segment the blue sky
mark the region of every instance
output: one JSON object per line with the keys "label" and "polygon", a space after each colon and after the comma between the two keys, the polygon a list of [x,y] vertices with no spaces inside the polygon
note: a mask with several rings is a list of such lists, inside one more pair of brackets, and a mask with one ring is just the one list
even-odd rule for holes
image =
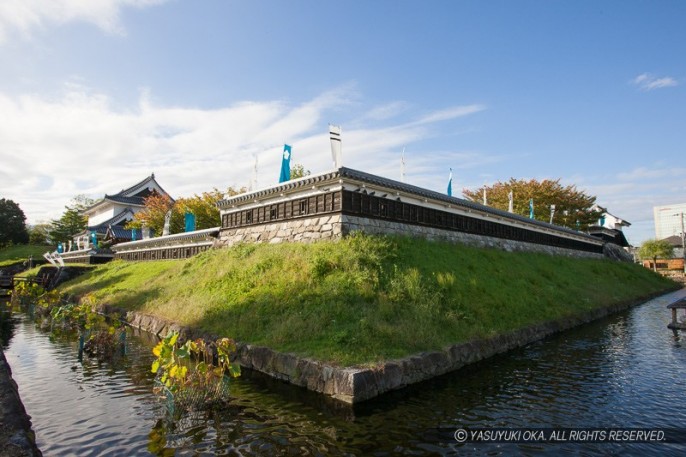
{"label": "blue sky", "polygon": [[58,217],[73,195],[113,193],[155,172],[159,182],[175,197],[249,184],[255,156],[259,163],[258,186],[265,187],[278,181],[280,150],[284,142],[293,145],[293,160],[315,173],[331,168],[328,123],[342,125],[343,165],[398,179],[401,150],[406,149],[407,182],[444,192],[450,166],[454,171],[453,189],[470,188],[514,178],[560,179],[597,196],[598,203],[633,224],[625,233],[634,245],[654,236],[652,206],[686,202],[686,166],[681,164],[686,146],[686,1],[308,1],[70,0],[2,2],[0,16],[0,196],[18,202],[32,224]]}

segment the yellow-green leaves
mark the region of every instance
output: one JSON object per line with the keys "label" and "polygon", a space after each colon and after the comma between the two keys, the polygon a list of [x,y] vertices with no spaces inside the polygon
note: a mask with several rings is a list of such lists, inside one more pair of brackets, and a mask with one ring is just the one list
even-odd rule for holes
{"label": "yellow-green leaves", "polygon": [[[225,387],[225,373],[233,377],[240,375],[240,368],[238,364],[230,361],[231,355],[235,352],[236,348],[234,341],[228,338],[219,339],[213,344],[208,345],[201,339],[187,341],[182,345],[177,344],[179,336],[177,332],[172,332],[159,342],[152,351],[157,358],[151,365],[151,371],[158,374],[160,384],[164,387],[155,389],[159,392],[165,390],[175,398],[184,396],[203,399],[200,401],[214,401],[219,399],[228,392]],[[215,366],[212,362],[214,356],[213,347],[216,351],[218,366]],[[190,359],[196,360],[194,364]]]}

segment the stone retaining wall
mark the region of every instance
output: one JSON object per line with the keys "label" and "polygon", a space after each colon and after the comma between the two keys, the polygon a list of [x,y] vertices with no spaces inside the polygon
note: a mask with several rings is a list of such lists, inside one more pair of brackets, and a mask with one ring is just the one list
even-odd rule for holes
{"label": "stone retaining wall", "polygon": [[276,243],[284,241],[295,242],[309,242],[321,240],[341,238],[343,231],[340,213],[320,216],[294,219],[284,222],[271,223],[237,228],[223,229],[220,234],[220,243],[226,246],[231,246],[237,243],[262,242]]}
{"label": "stone retaining wall", "polygon": [[[533,342],[551,335],[623,310],[662,294],[656,294],[624,303],[592,310],[580,315],[528,327],[520,330],[486,339],[476,340],[447,347],[440,351],[426,352],[398,360],[389,361],[373,368],[355,367],[337,367],[315,360],[275,351],[270,348],[238,343],[238,361],[243,367],[259,371],[273,377],[332,397],[349,404],[365,401],[382,394],[456,370],[464,366]],[[130,325],[153,333],[161,337],[174,330],[178,331],[182,338],[203,338],[214,341],[215,336],[199,333],[191,329],[156,317],[129,311],[125,316]],[[109,313],[115,309],[105,309]]]}
{"label": "stone retaining wall", "polygon": [[547,245],[524,242],[507,239],[479,235],[430,227],[406,224],[383,220],[344,215],[342,219],[343,234],[346,235],[352,231],[361,230],[367,233],[380,234],[389,234],[406,235],[425,238],[432,240],[439,240],[451,242],[456,242],[477,247],[501,249],[510,252],[517,251],[540,252],[556,255],[562,255],[574,257],[597,258],[603,258],[602,254],[557,247]]}
{"label": "stone retaining wall", "polygon": [[266,242],[270,243],[289,242],[310,242],[327,239],[336,239],[355,231],[362,231],[373,234],[394,234],[461,243],[476,247],[495,248],[510,252],[517,251],[542,252],[547,254],[591,258],[603,258],[602,254],[545,245],[479,235],[430,227],[348,215],[332,214],[316,217],[296,219],[284,222],[256,225],[222,230],[220,236],[220,244],[226,246],[242,243]]}

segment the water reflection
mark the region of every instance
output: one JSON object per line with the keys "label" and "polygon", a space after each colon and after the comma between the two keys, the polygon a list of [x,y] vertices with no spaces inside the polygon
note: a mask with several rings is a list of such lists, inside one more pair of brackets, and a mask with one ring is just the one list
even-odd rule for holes
{"label": "water reflection", "polygon": [[623,453],[657,455],[684,455],[686,445],[538,444],[469,444],[459,445],[451,436],[457,427],[686,427],[686,412],[675,408],[686,388],[686,352],[681,343],[682,334],[667,330],[667,298],[547,339],[441,377],[353,407],[244,369],[242,377],[231,382],[231,400],[220,408],[198,411],[176,422],[167,419],[164,408],[152,395],[153,376],[149,369],[153,342],[132,334],[128,339],[128,354],[111,364],[84,359],[83,365],[76,362],[75,343],[58,338],[51,340],[24,317],[19,317],[7,355],[45,455],[152,455],[342,455],[453,454],[501,455],[537,453],[587,455]]}
{"label": "water reflection", "polygon": [[7,348],[14,334],[16,323],[15,319],[14,319],[10,310],[5,308],[4,303],[0,302],[0,346],[3,350]]}

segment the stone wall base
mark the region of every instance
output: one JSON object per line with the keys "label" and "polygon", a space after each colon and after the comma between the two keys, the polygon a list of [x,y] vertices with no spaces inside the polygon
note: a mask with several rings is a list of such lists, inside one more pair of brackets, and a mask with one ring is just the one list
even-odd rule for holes
{"label": "stone wall base", "polygon": [[220,230],[220,243],[225,246],[231,246],[238,243],[249,243],[260,242],[277,243],[285,241],[292,242],[311,242],[321,240],[342,238],[341,214],[331,214],[314,217],[295,219],[289,221]]}
{"label": "stone wall base", "polygon": [[339,214],[331,214],[317,217],[295,219],[291,221],[221,230],[219,245],[230,246],[240,243],[265,242],[269,243],[290,242],[308,242],[337,239],[356,231],[361,231],[372,234],[387,234],[408,236],[459,243],[477,247],[501,249],[510,252],[518,251],[539,252],[555,255],[590,258],[602,258],[603,254],[545,245],[479,235],[424,226]]}
{"label": "stone wall base", "polygon": [[[244,367],[264,373],[274,378],[321,393],[350,404],[366,401],[384,393],[454,371],[464,366],[533,342],[551,335],[632,307],[662,294],[661,293],[618,304],[592,310],[579,315],[532,326],[509,333],[450,346],[442,350],[422,353],[398,360],[389,361],[374,367],[337,367],[312,359],[299,357],[293,354],[281,353],[266,347],[238,343],[237,361]],[[127,312],[126,317],[130,325],[163,337],[170,331],[178,331],[182,339],[203,337],[207,340],[215,340],[215,336],[199,333],[191,329],[156,317],[134,312]],[[105,309],[107,313],[115,309]]]}
{"label": "stone wall base", "polygon": [[343,236],[355,231],[362,231],[373,234],[390,234],[410,236],[442,241],[455,242],[476,247],[500,249],[510,252],[520,251],[539,252],[555,255],[563,255],[572,257],[595,258],[603,258],[602,254],[557,247],[546,245],[478,235],[455,231],[388,221],[377,219],[364,218],[355,216],[342,215]]}

